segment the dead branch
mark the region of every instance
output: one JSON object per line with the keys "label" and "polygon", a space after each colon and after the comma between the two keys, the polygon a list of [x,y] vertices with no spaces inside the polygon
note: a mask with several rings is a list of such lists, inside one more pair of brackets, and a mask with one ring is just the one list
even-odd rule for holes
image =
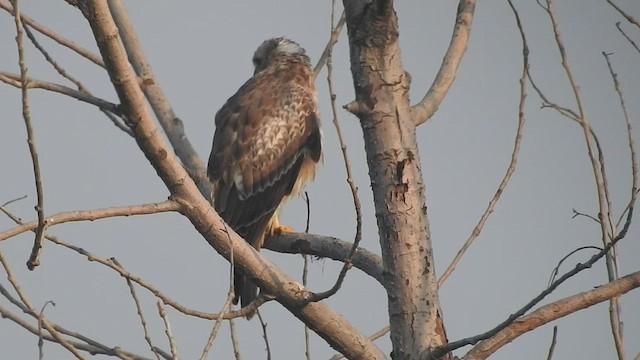
{"label": "dead branch", "polygon": [[[42,89],[62,94],[78,100],[95,106],[102,110],[104,110],[116,115],[121,115],[122,113],[118,105],[105,100],[77,90],[61,85],[31,78],[27,78],[26,89]],[[0,81],[17,88],[21,88],[20,77],[21,76],[4,71],[0,71]]]}
{"label": "dead branch", "polygon": [[[93,221],[113,217],[156,214],[156,213],[180,211],[181,204],[172,200],[168,200],[160,203],[155,203],[129,206],[87,210],[79,210],[59,213],[45,218],[44,221],[47,227],[69,222],[88,221]],[[35,230],[38,226],[38,222],[32,221],[2,232],[0,232],[0,241],[8,239],[25,232]],[[0,207],[0,210],[6,213],[4,207]]]}
{"label": "dead branch", "polygon": [[635,272],[617,280],[600,286],[592,290],[580,293],[560,300],[541,307],[530,314],[520,318],[487,340],[483,341],[478,344],[462,357],[462,360],[476,360],[485,359],[501,347],[505,345],[523,334],[536,328],[577,311],[621,295],[633,289],[640,287],[640,272]]}
{"label": "dead branch", "polygon": [[[29,26],[63,46],[66,47],[84,57],[90,61],[103,68],[104,68],[104,64],[102,60],[99,56],[71,41],[27,16],[23,14],[21,14],[20,18],[23,23]],[[13,6],[7,0],[0,0],[0,8],[13,15]]]}
{"label": "dead branch", "polygon": [[116,25],[129,62],[140,79],[140,86],[156,117],[167,137],[176,154],[193,180],[194,180],[204,197],[210,200],[212,188],[206,173],[206,168],[202,160],[193,147],[185,133],[182,121],[175,114],[150,65],[145,56],[132,24],[121,0],[108,0],[108,5]]}

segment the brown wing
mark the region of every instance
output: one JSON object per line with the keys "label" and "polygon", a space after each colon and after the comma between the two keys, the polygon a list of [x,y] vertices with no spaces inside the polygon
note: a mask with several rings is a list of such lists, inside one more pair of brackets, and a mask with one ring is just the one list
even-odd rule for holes
{"label": "brown wing", "polygon": [[260,248],[265,229],[284,197],[290,194],[299,174],[303,162],[318,162],[321,156],[320,133],[314,90],[298,84],[259,74],[243,85],[237,93],[229,99],[216,115],[216,130],[208,166],[208,175],[214,185],[214,207],[226,222],[256,249]]}

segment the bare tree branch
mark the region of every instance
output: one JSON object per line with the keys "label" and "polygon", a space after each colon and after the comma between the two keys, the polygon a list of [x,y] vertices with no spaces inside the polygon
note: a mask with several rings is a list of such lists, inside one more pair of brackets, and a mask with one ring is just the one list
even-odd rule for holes
{"label": "bare tree branch", "polygon": [[[623,111],[626,126],[628,135],[628,141],[632,162],[632,200],[637,190],[637,163],[635,147],[631,131],[631,123],[620,84],[607,53],[603,52],[606,61],[614,84],[614,88],[619,98],[620,104]],[[613,337],[619,359],[622,360],[625,358],[622,330],[622,321],[620,317],[619,297],[615,297],[610,300],[610,318]],[[618,273],[617,262],[614,257],[615,267],[615,276],[617,277]],[[615,230],[614,225],[610,224],[612,231]]]}
{"label": "bare tree branch", "polygon": [[[95,106],[102,110],[107,111],[116,115],[121,115],[122,113],[118,105],[77,90],[61,85],[31,78],[27,78],[27,89],[42,89],[62,94],[74,98],[78,100]],[[20,80],[20,76],[8,72],[0,71],[0,81],[17,88],[21,88]]]}
{"label": "bare tree branch", "polygon": [[554,351],[555,349],[557,338],[557,334],[558,330],[557,326],[554,326],[553,328],[552,339],[549,349],[548,353],[547,360],[552,360]]}
{"label": "bare tree branch", "polygon": [[[345,140],[344,140],[336,108],[336,96],[334,91],[332,78],[333,72],[332,59],[333,49],[331,45],[328,49],[326,59],[328,88],[333,118],[333,123],[341,147],[346,175],[346,181],[351,192],[356,218],[356,226],[353,244],[334,285],[331,289],[321,293],[315,294],[311,297],[310,301],[321,301],[333,295],[340,289],[348,271],[352,266],[351,261],[357,250],[362,237],[362,215],[361,204],[353,178]],[[336,38],[339,30],[338,25],[335,30],[333,26],[334,20],[335,0],[332,0],[330,39]],[[342,19],[345,16],[343,11]],[[332,40],[328,42],[331,44]]]}
{"label": "bare tree branch", "polygon": [[[113,217],[125,216],[126,217],[136,215],[145,215],[165,212],[178,211],[182,205],[174,200],[168,200],[163,202],[139,205],[87,210],[80,210],[60,213],[44,218],[47,227],[68,222],[87,221],[91,221]],[[38,226],[38,222],[34,221],[22,224],[14,228],[0,232],[0,241],[8,239],[22,233],[36,229]],[[3,211],[5,207],[0,207]]]}
{"label": "bare tree branch", "polygon": [[600,286],[592,290],[580,293],[560,300],[541,307],[530,314],[520,318],[487,340],[483,341],[477,345],[461,358],[464,360],[474,360],[485,359],[501,347],[523,334],[550,322],[580,310],[621,295],[633,289],[640,287],[640,272],[635,272],[617,280]]}
{"label": "bare tree branch", "polygon": [[526,39],[519,16],[516,15],[516,22],[521,34],[523,58],[523,74],[519,81],[520,83],[520,96],[518,110],[518,124],[511,159],[506,172],[498,187],[497,191],[492,198],[477,224],[470,235],[442,275],[438,280],[438,286],[441,287],[455,268],[460,260],[476,238],[480,235],[484,225],[489,217],[493,212],[496,205],[504,191],[515,170],[526,120],[524,112],[526,96],[526,76],[529,66],[528,56],[529,50]]}
{"label": "bare tree branch", "polygon": [[178,355],[177,348],[171,329],[170,322],[161,301],[157,301],[156,303],[159,314],[163,321],[165,328],[165,333],[169,342],[172,356],[172,360],[178,360],[180,359]]}
{"label": "bare tree branch", "polygon": [[[81,92],[90,95],[92,95],[90,91],[78,80],[72,76],[61,66],[52,57],[37,40],[35,36],[29,28],[28,26],[24,28],[26,34],[36,48],[44,57],[47,62],[51,64],[60,75],[76,85],[77,89]],[[100,109],[101,111],[117,128],[131,136],[133,135],[130,129],[112,113],[104,109]]]}
{"label": "bare tree branch", "polygon": [[[326,63],[330,52],[339,39],[339,35],[346,21],[344,9],[338,22],[332,29],[330,38],[324,50],[314,68],[314,73],[316,78]],[[330,22],[333,24],[333,21]]]}
{"label": "bare tree branch", "polygon": [[475,10],[476,0],[460,0],[458,6],[456,19],[450,43],[439,70],[433,83],[428,91],[420,102],[411,107],[411,116],[414,122],[419,125],[430,119],[436,111],[444,99],[455,78],[457,71],[466,50],[470,34]]}
{"label": "bare tree branch", "polygon": [[619,31],[634,48],[640,53],[640,47],[622,30],[620,21],[619,23],[618,21],[616,24],[616,26]]}
{"label": "bare tree branch", "polygon": [[[143,313],[141,304],[136,292],[134,285],[130,278],[125,277],[126,282],[129,289],[134,302],[139,319],[142,326],[145,340],[154,354],[157,360],[160,360],[160,357],[156,348],[153,343],[149,334],[146,321]],[[122,267],[120,263],[114,258],[111,258],[111,260],[116,266]]]}
{"label": "bare tree branch", "polygon": [[[104,68],[104,63],[99,56],[58,34],[52,30],[23,14],[21,14],[20,18],[24,24],[29,26],[63,46],[66,47],[84,57],[90,61],[103,68]],[[7,0],[0,0],[0,8],[1,8],[9,13],[13,14],[13,7]]]}
{"label": "bare tree branch", "polygon": [[[304,254],[333,259],[337,261],[345,261],[348,257],[352,247],[352,243],[332,237],[315,234],[295,233],[281,233],[265,239],[264,248],[281,253],[300,254]],[[359,247],[351,260],[352,265],[377,280],[384,287],[383,270],[382,260],[381,257],[363,248]]]}
{"label": "bare tree branch", "polygon": [[204,197],[210,200],[212,188],[207,176],[206,168],[202,160],[193,147],[185,133],[182,121],[176,116],[151,67],[145,56],[132,24],[121,0],[108,0],[109,9],[117,27],[129,61],[135,72],[140,79],[140,86],[147,100],[151,106],[170,143],[178,157],[200,190]]}
{"label": "bare tree branch", "polygon": [[628,14],[624,11],[611,0],[607,0],[608,3],[617,11],[629,22],[634,25],[640,28],[640,23],[632,16]]}
{"label": "bare tree branch", "polygon": [[44,219],[44,193],[42,183],[42,179],[35,137],[30,115],[27,83],[28,83],[26,62],[23,44],[23,26],[22,26],[18,0],[13,0],[13,16],[15,21],[17,50],[18,54],[18,62],[20,70],[21,93],[22,99],[22,113],[27,133],[27,142],[32,161],[37,199],[37,204],[35,208],[38,218],[38,223],[33,246],[30,257],[27,262],[27,267],[32,270],[39,265],[43,239],[44,230],[46,225]]}

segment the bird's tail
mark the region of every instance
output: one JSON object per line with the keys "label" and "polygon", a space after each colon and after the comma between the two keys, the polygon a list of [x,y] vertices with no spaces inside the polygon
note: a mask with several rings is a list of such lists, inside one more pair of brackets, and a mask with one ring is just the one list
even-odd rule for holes
{"label": "bird's tail", "polygon": [[234,269],[234,288],[235,296],[232,303],[237,304],[239,300],[242,307],[246,307],[257,297],[258,289],[257,285],[252,281],[239,269]]}

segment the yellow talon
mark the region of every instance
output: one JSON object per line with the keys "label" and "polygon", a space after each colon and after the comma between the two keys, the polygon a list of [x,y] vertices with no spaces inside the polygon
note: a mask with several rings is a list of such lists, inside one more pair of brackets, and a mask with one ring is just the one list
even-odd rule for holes
{"label": "yellow talon", "polygon": [[274,234],[282,234],[293,233],[294,231],[294,229],[292,227],[284,225],[280,225],[274,229]]}

